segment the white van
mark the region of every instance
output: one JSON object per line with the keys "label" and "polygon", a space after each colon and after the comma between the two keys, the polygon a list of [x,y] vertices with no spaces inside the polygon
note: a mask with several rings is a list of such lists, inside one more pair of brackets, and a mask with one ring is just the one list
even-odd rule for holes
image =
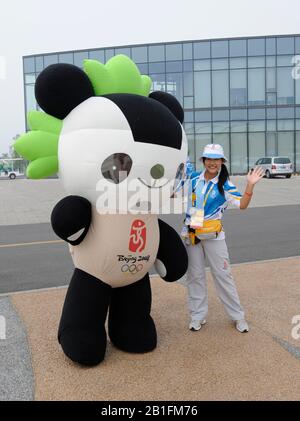
{"label": "white van", "polygon": [[267,157],[261,158],[256,161],[255,165],[261,167],[265,170],[265,177],[267,178],[271,178],[277,176],[285,176],[286,178],[290,178],[293,172],[293,165],[291,162],[290,158],[277,156],[278,157]]}

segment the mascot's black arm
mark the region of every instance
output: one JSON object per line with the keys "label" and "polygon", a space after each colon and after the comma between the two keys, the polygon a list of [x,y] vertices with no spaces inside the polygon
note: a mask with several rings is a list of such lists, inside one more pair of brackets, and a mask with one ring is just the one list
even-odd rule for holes
{"label": "mascot's black arm", "polygon": [[86,235],[89,229],[91,221],[91,203],[86,199],[79,196],[67,196],[58,202],[53,209],[51,216],[51,224],[54,231],[58,236],[72,245],[77,245],[81,243]]}
{"label": "mascot's black arm", "polygon": [[160,261],[156,261],[155,266],[159,274],[165,281],[170,282],[175,281],[179,279],[186,273],[188,264],[188,258],[186,250],[184,245],[180,237],[174,229],[162,220],[158,219],[160,235],[160,240],[157,258]]}

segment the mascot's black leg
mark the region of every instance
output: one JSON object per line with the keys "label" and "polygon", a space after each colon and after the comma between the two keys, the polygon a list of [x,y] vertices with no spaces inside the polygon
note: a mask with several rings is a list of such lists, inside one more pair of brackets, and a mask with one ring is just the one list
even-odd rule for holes
{"label": "mascot's black leg", "polygon": [[91,366],[100,363],[104,358],[106,349],[107,339],[106,333],[104,325],[107,313],[111,291],[111,287],[89,274],[79,269],[75,269],[74,273],[67,292],[61,318],[58,335],[58,339],[66,355],[75,362],[82,364]]}
{"label": "mascot's black leg", "polygon": [[148,352],[154,349],[157,343],[157,338],[155,324],[150,314],[151,308],[151,292],[149,276],[147,273],[143,279],[127,286],[119,288],[112,289],[112,292],[108,324],[109,335],[112,342],[115,346],[124,351],[138,353]]}

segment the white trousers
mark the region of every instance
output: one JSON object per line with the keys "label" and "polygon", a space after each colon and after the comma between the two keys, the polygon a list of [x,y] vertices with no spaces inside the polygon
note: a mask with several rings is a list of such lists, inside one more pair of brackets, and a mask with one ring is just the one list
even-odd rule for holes
{"label": "white trousers", "polygon": [[191,318],[195,320],[201,320],[206,318],[208,309],[207,285],[205,267],[205,256],[211,270],[218,296],[224,306],[227,313],[232,320],[237,320],[244,319],[244,312],[241,306],[239,298],[231,271],[227,246],[225,240],[204,240],[195,245],[186,245],[189,261],[187,276],[188,304]]}

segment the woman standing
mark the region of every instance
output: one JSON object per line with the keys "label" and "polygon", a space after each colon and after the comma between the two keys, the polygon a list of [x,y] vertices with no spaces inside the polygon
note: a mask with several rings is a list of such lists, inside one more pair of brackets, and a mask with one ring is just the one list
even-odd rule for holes
{"label": "woman standing", "polygon": [[188,301],[191,318],[189,329],[196,331],[200,330],[201,326],[206,323],[208,308],[207,289],[205,267],[205,257],[206,257],[211,270],[218,295],[230,319],[234,321],[236,329],[241,332],[248,332],[249,330],[232,275],[229,260],[228,250],[225,239],[225,234],[221,222],[223,214],[229,203],[240,209],[246,209],[251,201],[255,184],[263,178],[264,172],[260,167],[247,174],[247,185],[243,197],[229,180],[229,175],[225,165],[226,159],[221,145],[215,144],[207,144],[201,158],[205,168],[202,173],[193,172],[190,176],[190,183],[188,213],[185,220],[185,225],[182,234],[187,245],[189,264],[187,276]]}

